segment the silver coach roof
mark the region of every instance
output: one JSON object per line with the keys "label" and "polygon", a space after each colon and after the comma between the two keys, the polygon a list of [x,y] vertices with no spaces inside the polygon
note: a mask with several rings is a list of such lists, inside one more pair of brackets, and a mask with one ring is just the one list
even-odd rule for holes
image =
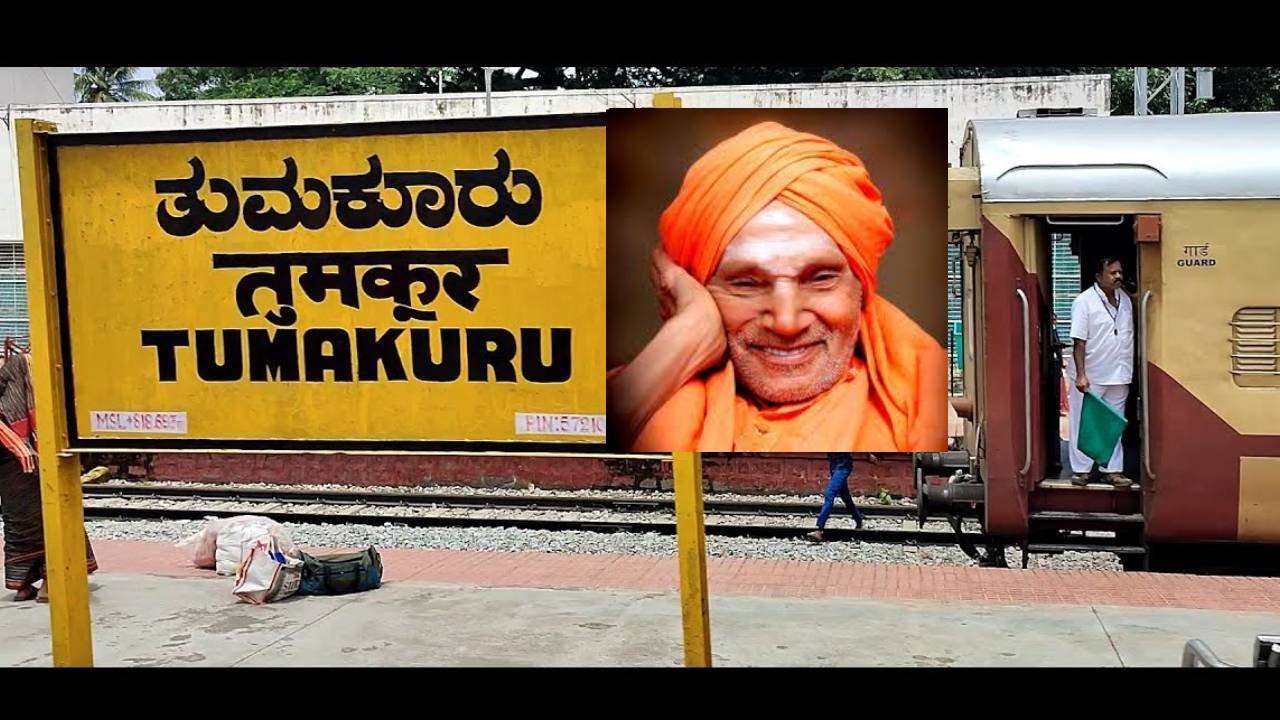
{"label": "silver coach roof", "polygon": [[978,164],[983,201],[1021,202],[1046,201],[1214,199],[1280,198],[1280,112],[1264,113],[1216,113],[1174,116],[1067,117],[972,121],[968,124],[962,157],[964,166]]}

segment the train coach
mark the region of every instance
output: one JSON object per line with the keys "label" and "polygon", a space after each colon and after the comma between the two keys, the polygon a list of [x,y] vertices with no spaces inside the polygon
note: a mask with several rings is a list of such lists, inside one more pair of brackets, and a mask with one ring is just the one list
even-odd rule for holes
{"label": "train coach", "polygon": [[[952,400],[965,428],[949,452],[917,455],[914,468],[921,516],[978,517],[993,546],[989,557],[968,546],[967,552],[999,564],[1006,544],[1021,548],[1024,567],[1029,553],[1086,550],[1116,552],[1128,568],[1168,569],[1254,557],[1280,557],[1280,210],[1280,112],[1136,117],[1034,117],[969,122],[959,167],[950,169],[949,232],[962,257],[963,393]],[[1055,263],[1066,255],[1054,247],[1067,248],[1079,265],[1079,285],[1059,282],[1057,300],[1089,289],[1100,257],[1120,257],[1135,316],[1134,360],[1123,441],[1130,488],[1072,485],[1066,451],[1068,429],[1060,411],[1070,339],[1055,315]]]}

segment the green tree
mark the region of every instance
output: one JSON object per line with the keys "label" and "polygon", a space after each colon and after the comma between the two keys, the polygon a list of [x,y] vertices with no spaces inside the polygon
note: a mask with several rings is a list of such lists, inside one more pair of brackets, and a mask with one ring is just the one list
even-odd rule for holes
{"label": "green tree", "polygon": [[146,89],[146,81],[135,79],[138,67],[84,67],[74,78],[74,90],[79,102],[90,103],[142,101],[155,99]]}
{"label": "green tree", "polygon": [[[1133,68],[1097,66],[1030,66],[1008,67],[957,66],[892,67],[866,66],[807,67],[695,66],[622,67],[618,66],[531,66],[493,72],[492,89],[497,92],[528,89],[588,89],[840,82],[855,81],[871,82],[1097,74],[1109,74],[1112,79],[1112,114],[1132,114]],[[429,93],[438,91],[442,79],[445,92],[477,92],[485,90],[483,67],[367,67],[363,68],[317,67],[265,67],[245,68],[168,67],[156,79],[167,100],[226,98]],[[1280,110],[1280,67],[1222,67],[1215,70],[1215,99],[1194,101],[1194,83],[1188,82],[1186,112],[1259,111]],[[1157,114],[1168,113],[1168,94],[1162,92],[1151,99],[1150,110]],[[1152,91],[1167,78],[1167,68],[1152,68],[1148,76]]]}
{"label": "green tree", "polygon": [[[1233,66],[1215,68],[1213,82],[1214,98],[1207,100],[1195,100],[1194,76],[1188,67],[1185,110],[1189,113],[1216,112],[1260,112],[1280,110],[1280,67]],[[1116,68],[1112,73],[1112,114],[1133,114],[1134,68]],[[1151,67],[1148,72],[1148,109],[1151,114],[1169,114],[1168,85],[1158,93],[1152,93],[1168,79],[1168,68]]]}
{"label": "green tree", "polygon": [[167,100],[215,99],[349,95],[411,94],[434,91],[437,86],[437,74],[444,70],[447,83],[452,74],[452,69],[420,67],[166,67],[157,75],[156,82]]}

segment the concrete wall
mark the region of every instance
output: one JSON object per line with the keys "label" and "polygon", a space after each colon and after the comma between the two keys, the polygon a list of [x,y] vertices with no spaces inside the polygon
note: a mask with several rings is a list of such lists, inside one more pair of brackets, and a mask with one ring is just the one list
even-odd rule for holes
{"label": "concrete wall", "polygon": [[[484,93],[434,95],[335,97],[217,101],[122,103],[55,105],[58,96],[8,100],[5,126],[0,131],[0,165],[11,168],[13,143],[8,131],[13,117],[33,117],[57,122],[61,132],[108,132],[414,120],[485,116]],[[956,164],[966,122],[971,119],[1016,117],[1017,110],[1040,107],[1090,107],[1105,115],[1110,107],[1110,78],[1104,75],[911,82],[672,88],[686,107],[794,108],[807,107],[882,107],[887,108],[946,107],[951,110],[948,126],[950,161]],[[655,89],[495,92],[492,97],[493,115],[528,115],[602,112],[611,107],[651,107]],[[17,192],[12,177],[0,176],[0,242],[21,237],[17,221]],[[31,86],[40,69],[17,67],[22,89]],[[69,79],[65,96],[71,97]],[[61,71],[71,68],[44,68]]]}
{"label": "concrete wall", "polygon": [[[13,118],[30,117],[56,122],[61,132],[114,132],[414,120],[483,116],[486,111],[484,93],[430,95],[297,98],[218,101],[79,104],[53,104],[72,97],[70,68],[0,68],[0,94],[8,87],[12,95],[0,97],[4,123],[0,123],[0,243],[21,241],[19,196],[11,130]],[[956,164],[966,122],[974,118],[1014,118],[1018,110],[1039,107],[1090,107],[1105,115],[1110,107],[1110,78],[1104,75],[909,82],[674,88],[686,107],[788,108],[815,107],[949,108],[948,137],[950,162]],[[493,115],[524,115],[601,112],[611,107],[649,107],[656,89],[619,89],[493,93]]]}
{"label": "concrete wall", "polygon": [[[151,456],[93,456],[86,459],[88,465],[105,464],[118,475],[147,480],[222,483],[333,484],[411,486],[438,485],[565,490],[598,489],[671,489],[670,464],[644,460],[605,460],[579,457],[559,458],[530,458],[495,456],[402,456],[168,454]],[[714,492],[820,494],[829,476],[825,453],[741,453],[704,455],[704,475],[707,489]],[[911,460],[909,454],[880,454],[873,464],[864,454],[856,454],[856,470],[850,486],[856,494],[874,495],[883,489],[898,496],[914,495]]]}

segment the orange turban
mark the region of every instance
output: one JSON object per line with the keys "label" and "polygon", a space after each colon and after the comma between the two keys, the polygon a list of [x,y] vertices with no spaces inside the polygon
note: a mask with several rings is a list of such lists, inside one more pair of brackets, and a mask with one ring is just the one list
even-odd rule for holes
{"label": "orange turban", "polygon": [[[877,263],[893,240],[894,224],[865,166],[856,155],[816,135],[796,131],[775,122],[764,122],[749,128],[710,150],[691,167],[677,196],[660,218],[659,231],[666,254],[703,284],[715,273],[726,247],[750,219],[775,199],[809,217],[839,245],[864,289],[863,310],[859,335],[861,357],[826,399],[747,418],[740,399],[736,406],[724,396],[735,389],[732,366],[686,385],[652,419],[637,443],[658,450],[702,449],[709,450],[753,449],[738,443],[744,422],[752,422],[765,433],[765,423],[790,424],[806,437],[779,441],[772,449],[888,451],[944,451],[946,440],[946,358],[941,346],[897,308],[876,294]],[[670,447],[694,441],[698,448]]]}
{"label": "orange turban", "polygon": [[713,275],[726,247],[753,216],[776,199],[809,217],[840,246],[868,296],[874,294],[878,261],[893,240],[894,225],[862,161],[855,155],[818,136],[794,131],[774,121],[757,124],[712,149],[690,168],[679,193],[660,218],[659,231],[666,254],[703,284]]}

